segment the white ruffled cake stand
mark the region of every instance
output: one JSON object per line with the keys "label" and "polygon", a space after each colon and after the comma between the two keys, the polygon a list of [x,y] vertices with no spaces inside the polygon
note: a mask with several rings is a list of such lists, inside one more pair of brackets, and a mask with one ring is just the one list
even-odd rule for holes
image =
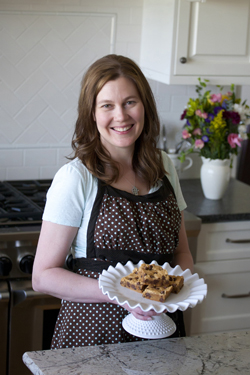
{"label": "white ruffled cake stand", "polygon": [[[207,294],[207,286],[204,282],[204,279],[199,278],[198,273],[192,274],[190,270],[183,271],[178,265],[174,269],[167,263],[161,266],[171,275],[184,276],[184,286],[178,294],[171,294],[164,303],[145,299],[140,293],[131,290],[120,285],[121,278],[131,273],[135,267],[138,267],[145,262],[141,261],[135,265],[130,261],[123,265],[119,262],[115,267],[111,266],[106,270],[103,271],[99,278],[99,286],[104,294],[108,296],[110,300],[116,300],[121,305],[127,304],[132,308],[140,307],[145,312],[152,309],[161,315],[153,316],[151,321],[145,321],[137,319],[131,313],[124,318],[122,324],[123,328],[129,333],[138,337],[148,339],[158,339],[170,336],[176,331],[176,326],[173,320],[163,312],[166,311],[173,313],[178,309],[184,311],[189,307],[194,307],[203,301]],[[159,265],[155,260],[151,264]]]}

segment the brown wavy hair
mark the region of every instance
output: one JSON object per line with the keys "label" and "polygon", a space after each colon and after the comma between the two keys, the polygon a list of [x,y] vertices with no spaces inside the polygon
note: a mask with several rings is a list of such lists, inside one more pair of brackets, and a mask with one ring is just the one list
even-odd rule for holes
{"label": "brown wavy hair", "polygon": [[[102,145],[93,114],[95,113],[96,98],[99,92],[108,81],[115,80],[121,77],[129,78],[135,84],[144,107],[145,113],[145,121],[143,131],[136,141],[132,163],[133,168],[136,174],[148,182],[148,187],[154,186],[158,179],[162,179],[165,172],[160,151],[156,146],[160,128],[160,124],[158,116],[154,97],[148,82],[136,63],[130,59],[124,56],[111,54],[101,58],[91,65],[84,76],[81,85],[81,90],[78,105],[78,115],[72,140],[72,147],[74,151],[74,155],[72,159],[78,157],[93,175],[109,184],[119,179],[119,168],[117,164],[111,157],[106,148]],[[107,176],[104,171],[108,169],[112,172]]]}

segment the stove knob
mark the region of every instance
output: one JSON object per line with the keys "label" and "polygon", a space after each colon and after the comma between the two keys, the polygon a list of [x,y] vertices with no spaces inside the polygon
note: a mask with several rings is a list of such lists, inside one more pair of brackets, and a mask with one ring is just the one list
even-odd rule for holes
{"label": "stove knob", "polygon": [[11,260],[7,257],[3,256],[4,257],[0,257],[0,276],[8,276],[12,268],[12,264]]}
{"label": "stove knob", "polygon": [[28,274],[32,274],[33,265],[34,261],[34,256],[32,255],[25,255],[21,260],[19,264],[21,271]]}

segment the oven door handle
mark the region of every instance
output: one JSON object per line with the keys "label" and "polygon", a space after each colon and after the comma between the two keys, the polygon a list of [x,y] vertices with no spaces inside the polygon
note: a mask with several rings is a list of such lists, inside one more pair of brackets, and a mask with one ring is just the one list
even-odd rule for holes
{"label": "oven door handle", "polygon": [[7,302],[9,301],[10,297],[10,295],[7,282],[3,281],[0,281],[0,303]]}
{"label": "oven door handle", "polygon": [[7,291],[5,292],[0,292],[0,303],[3,302],[8,301],[10,297],[9,292]]}
{"label": "oven door handle", "polygon": [[14,290],[13,293],[13,305],[16,306],[25,301],[32,299],[39,299],[47,296],[46,294],[34,291],[32,288],[26,288],[28,289],[18,290]]}

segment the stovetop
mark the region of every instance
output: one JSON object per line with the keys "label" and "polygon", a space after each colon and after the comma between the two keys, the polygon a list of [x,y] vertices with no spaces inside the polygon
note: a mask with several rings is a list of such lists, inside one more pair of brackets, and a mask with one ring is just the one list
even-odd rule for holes
{"label": "stovetop", "polygon": [[6,227],[18,224],[23,225],[41,221],[46,199],[47,192],[51,184],[52,180],[21,180],[19,181],[4,181],[0,182],[0,227],[4,226]]}

